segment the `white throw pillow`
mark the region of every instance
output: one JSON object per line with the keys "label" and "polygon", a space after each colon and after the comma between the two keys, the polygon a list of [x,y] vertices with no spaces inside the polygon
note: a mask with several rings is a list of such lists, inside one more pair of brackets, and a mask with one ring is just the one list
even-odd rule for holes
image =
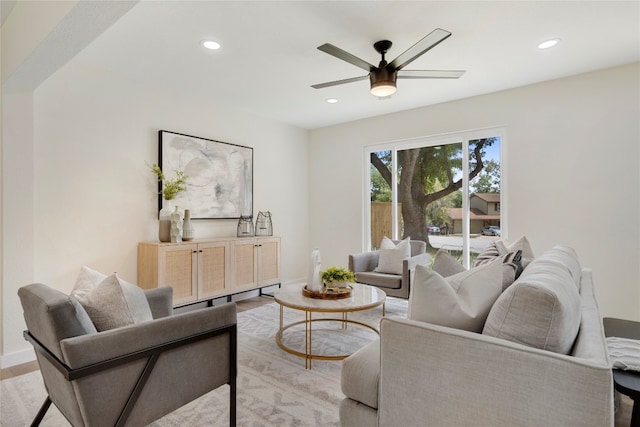
{"label": "white throw pillow", "polygon": [[75,285],[70,295],[80,301],[87,298],[88,294],[101,282],[108,276],[96,271],[86,266],[83,266],[78,277],[77,277]]}
{"label": "white throw pillow", "polygon": [[396,274],[401,275],[403,272],[403,260],[409,258],[411,254],[410,237],[407,237],[396,245],[390,239],[385,236],[381,243],[378,264],[374,271],[382,273]]}
{"label": "white throw pillow", "polygon": [[490,263],[444,278],[433,270],[421,265],[416,266],[409,302],[408,318],[414,320],[475,332],[481,332],[490,310],[494,303],[501,294],[503,286],[503,262]]}
{"label": "white throw pillow", "polygon": [[455,258],[446,251],[442,249],[440,249],[435,253],[432,269],[439,274],[444,277],[446,277],[462,272],[466,270],[462,264]]}
{"label": "white throw pillow", "polygon": [[76,298],[84,308],[98,331],[103,331],[146,321],[153,320],[153,316],[143,290],[137,286],[123,280],[114,274],[105,278],[90,290],[91,280],[95,279],[101,273],[91,274],[92,270],[88,269],[83,276],[77,289],[72,292],[72,296]]}

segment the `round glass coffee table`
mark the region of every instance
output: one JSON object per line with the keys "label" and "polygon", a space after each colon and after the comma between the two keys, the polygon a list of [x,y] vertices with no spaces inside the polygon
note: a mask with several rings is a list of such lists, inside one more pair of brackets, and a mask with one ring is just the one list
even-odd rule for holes
{"label": "round glass coffee table", "polygon": [[[348,318],[347,313],[368,310],[382,305],[382,316],[386,315],[384,306],[386,297],[385,292],[375,287],[358,283],[354,283],[352,289],[351,297],[339,299],[319,299],[303,296],[303,289],[306,284],[290,285],[274,292],[274,299],[280,306],[279,330],[276,334],[276,341],[279,347],[290,354],[305,358],[305,368],[311,369],[312,359],[323,360],[342,360],[350,355],[322,355],[313,353],[312,338],[313,340],[312,328],[313,322],[340,322],[343,330],[347,328],[347,323],[367,328],[379,334],[378,330],[371,325]],[[282,339],[285,330],[304,323],[305,329],[305,339],[304,352],[292,348],[284,344]],[[285,325],[283,313],[284,307],[305,312],[305,319]],[[340,313],[340,318],[313,318],[313,313]]]}

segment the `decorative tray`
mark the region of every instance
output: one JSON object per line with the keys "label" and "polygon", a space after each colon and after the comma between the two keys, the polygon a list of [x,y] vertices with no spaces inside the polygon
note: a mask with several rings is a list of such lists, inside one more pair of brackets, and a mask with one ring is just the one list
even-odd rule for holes
{"label": "decorative tray", "polygon": [[308,290],[306,284],[302,291],[303,292],[303,296],[311,298],[320,299],[338,299],[349,298],[352,293],[352,287],[350,286],[338,288],[339,287],[324,287],[322,291],[314,291]]}

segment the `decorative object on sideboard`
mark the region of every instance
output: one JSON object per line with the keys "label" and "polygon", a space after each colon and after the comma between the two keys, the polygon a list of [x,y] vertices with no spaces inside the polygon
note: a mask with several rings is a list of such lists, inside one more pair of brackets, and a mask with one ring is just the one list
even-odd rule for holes
{"label": "decorative object on sideboard", "polygon": [[159,215],[159,239],[162,243],[171,241],[171,215],[177,208],[174,202],[175,197],[181,192],[185,191],[187,183],[186,181],[187,177],[182,170],[175,170],[175,179],[167,179],[163,171],[158,164],[154,163],[150,166],[152,173],[158,178],[158,189],[159,199],[165,202],[160,204]]}
{"label": "decorative object on sideboard", "polygon": [[253,148],[172,132],[159,130],[159,162],[165,172],[176,170],[183,171],[189,178],[189,185],[185,192],[181,193],[176,203],[181,207],[190,209],[191,219],[236,219],[245,213],[253,212]]}
{"label": "decorative object on sideboard", "polygon": [[190,241],[194,239],[195,231],[192,223],[189,209],[185,209],[184,214],[183,226],[182,233],[182,240],[186,241]]}
{"label": "decorative object on sideboard", "polygon": [[180,212],[177,205],[174,210],[170,216],[170,239],[172,243],[182,243],[182,220]]}
{"label": "decorative object on sideboard", "polygon": [[255,236],[273,236],[273,229],[271,215],[270,211],[263,212],[259,211],[256,221],[255,228]]}
{"label": "decorative object on sideboard", "polygon": [[254,233],[253,219],[251,215],[245,216],[241,215],[238,222],[237,231],[237,237],[253,237]]}

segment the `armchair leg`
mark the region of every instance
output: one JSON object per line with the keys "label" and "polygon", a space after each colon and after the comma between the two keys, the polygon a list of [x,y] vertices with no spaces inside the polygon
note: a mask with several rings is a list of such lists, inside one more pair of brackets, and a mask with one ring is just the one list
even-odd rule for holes
{"label": "armchair leg", "polygon": [[235,378],[230,384],[230,426],[232,427],[236,427],[236,383]]}
{"label": "armchair leg", "polygon": [[41,422],[49,408],[52,402],[49,396],[47,396],[36,416],[31,424],[31,427],[35,427],[39,426]]}

